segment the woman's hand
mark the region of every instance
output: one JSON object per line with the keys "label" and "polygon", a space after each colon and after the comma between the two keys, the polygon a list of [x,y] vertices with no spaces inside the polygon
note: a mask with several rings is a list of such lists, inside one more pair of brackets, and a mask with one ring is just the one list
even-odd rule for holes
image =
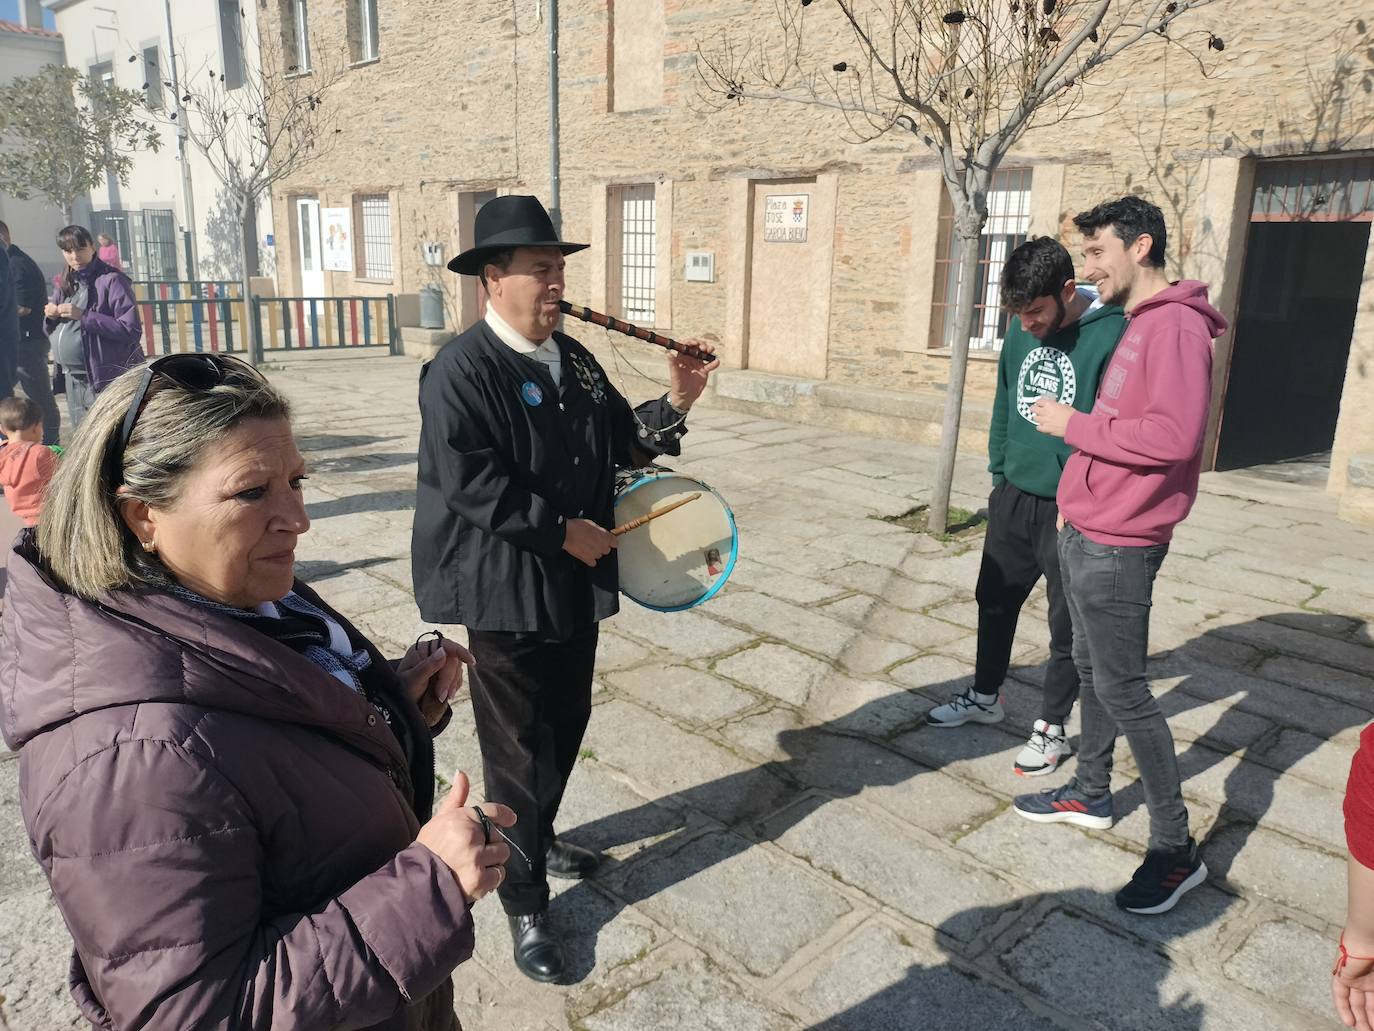
{"label": "woman's hand", "polygon": [[57,313],[58,317],[75,321],[81,319],[85,312],[82,308],[69,302],[65,302],[57,306]]}
{"label": "woman's hand", "polygon": [[[452,789],[439,805],[430,821],[421,827],[416,840],[440,858],[452,871],[470,905],[499,886],[505,876],[505,864],[510,856],[510,847],[498,836],[488,843],[480,818],[467,802],[470,786],[467,775],[459,770]],[[483,803],[482,809],[492,824],[506,829],[517,821],[514,812],[501,803]]]}
{"label": "woman's hand", "polygon": [[417,703],[428,726],[433,727],[439,723],[452,700],[461,688],[463,677],[463,666],[475,666],[475,659],[467,649],[453,641],[439,637],[433,640],[423,638],[410,648],[398,664],[396,672],[404,682],[408,696]]}
{"label": "woman's hand", "polygon": [[53,319],[59,317],[59,309],[57,305],[51,302],[50,302],[45,305],[44,312],[46,318]]}

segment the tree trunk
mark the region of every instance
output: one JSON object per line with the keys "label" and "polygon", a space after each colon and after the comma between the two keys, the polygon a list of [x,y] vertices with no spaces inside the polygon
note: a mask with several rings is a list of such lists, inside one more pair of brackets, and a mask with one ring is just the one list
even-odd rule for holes
{"label": "tree trunk", "polygon": [[954,315],[954,327],[935,486],[928,517],[928,529],[934,533],[943,533],[947,528],[968,359],[969,345],[973,322],[981,228],[984,218],[956,217],[956,227],[959,234],[958,292]]}
{"label": "tree trunk", "polygon": [[249,232],[256,233],[256,225],[249,226],[247,215],[252,203],[240,200],[238,212],[240,274],[240,283],[244,317],[243,343],[250,363],[257,367],[263,361],[263,352],[258,321],[254,310],[249,261],[250,248]]}

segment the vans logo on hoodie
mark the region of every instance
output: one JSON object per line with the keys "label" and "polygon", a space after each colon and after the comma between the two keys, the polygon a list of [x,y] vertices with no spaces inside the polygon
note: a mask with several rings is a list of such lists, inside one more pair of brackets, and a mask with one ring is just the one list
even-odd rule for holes
{"label": "vans logo on hoodie", "polygon": [[1050,346],[1041,346],[1031,350],[1023,361],[1017,377],[1017,412],[1027,421],[1036,424],[1032,408],[1040,397],[1048,395],[1064,404],[1072,405],[1076,397],[1077,389],[1075,370],[1067,354],[1058,348]]}

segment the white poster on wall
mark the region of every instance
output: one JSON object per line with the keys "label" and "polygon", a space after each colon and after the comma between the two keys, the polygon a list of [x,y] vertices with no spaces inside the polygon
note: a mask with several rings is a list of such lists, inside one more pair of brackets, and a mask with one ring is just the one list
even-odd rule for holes
{"label": "white poster on wall", "polygon": [[794,195],[766,195],[765,200],[764,223],[764,242],[806,242],[809,213],[809,194]]}
{"label": "white poster on wall", "polygon": [[325,271],[351,272],[353,268],[351,236],[351,210],[346,207],[321,207],[322,266]]}

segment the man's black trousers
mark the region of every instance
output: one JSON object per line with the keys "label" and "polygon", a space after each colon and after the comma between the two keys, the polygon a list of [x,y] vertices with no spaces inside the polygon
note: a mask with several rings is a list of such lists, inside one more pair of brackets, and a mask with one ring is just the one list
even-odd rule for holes
{"label": "man's black trousers", "polygon": [[519,820],[508,834],[531,859],[529,868],[514,852],[506,867],[506,877],[498,890],[505,911],[512,915],[528,915],[545,909],[549,896],[544,855],[554,840],[554,821],[590,715],[592,682],[599,629],[594,622],[565,641],[553,642],[515,633],[469,630],[469,646],[476,660],[470,687],[483,763],[486,798],[513,808]]}
{"label": "man's black trousers", "polygon": [[1040,577],[1046,578],[1050,641],[1040,718],[1051,724],[1064,724],[1079,694],[1079,677],[1072,658],[1072,622],[1061,579],[1058,553],[1057,506],[1055,500],[1028,494],[1006,481],[994,488],[989,499],[989,516],[976,594],[979,616],[974,690],[985,695],[998,694],[1007,673],[1020,610]]}

